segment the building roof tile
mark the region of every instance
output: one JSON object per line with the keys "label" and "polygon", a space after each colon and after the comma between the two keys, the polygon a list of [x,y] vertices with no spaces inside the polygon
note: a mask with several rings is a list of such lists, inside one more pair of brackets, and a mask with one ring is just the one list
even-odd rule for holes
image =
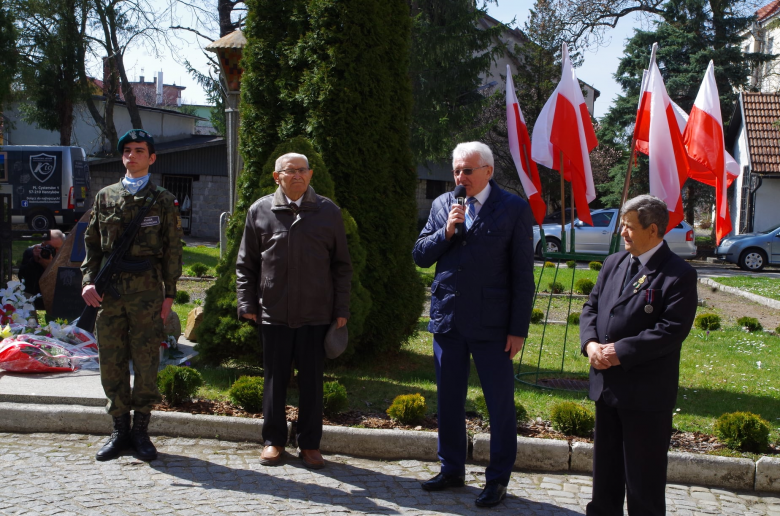
{"label": "building roof tile", "polygon": [[743,92],[742,96],[745,121],[745,125],[752,168],[753,173],[780,173],[780,128],[776,125],[780,119],[780,93]]}
{"label": "building roof tile", "polygon": [[772,0],[771,2],[760,8],[756,11],[756,15],[759,22],[763,22],[764,21],[775,14],[780,10],[780,0]]}

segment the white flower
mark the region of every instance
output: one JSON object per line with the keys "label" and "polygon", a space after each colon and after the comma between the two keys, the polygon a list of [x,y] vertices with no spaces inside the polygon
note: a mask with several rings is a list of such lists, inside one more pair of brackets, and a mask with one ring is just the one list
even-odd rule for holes
{"label": "white flower", "polygon": [[761,369],[762,362],[761,361],[758,361],[756,362],[758,369]]}

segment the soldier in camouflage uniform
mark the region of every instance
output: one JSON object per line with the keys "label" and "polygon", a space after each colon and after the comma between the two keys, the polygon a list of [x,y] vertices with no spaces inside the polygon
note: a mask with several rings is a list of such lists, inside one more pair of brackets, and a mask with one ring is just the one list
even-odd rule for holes
{"label": "soldier in camouflage uniform", "polygon": [[[171,193],[151,183],[149,179],[149,167],[156,159],[152,137],[142,130],[131,130],[120,139],[118,145],[127,172],[122,181],[102,189],[97,194],[89,224],[85,234],[86,256],[83,266],[83,299],[91,306],[101,306],[96,323],[96,331],[99,347],[101,382],[108,399],[107,410],[114,420],[114,430],[109,441],[97,453],[96,460],[110,460],[132,446],[141,460],[155,460],[157,453],[148,436],[147,429],[153,405],[161,400],[156,382],[159,363],[159,347],[164,338],[164,321],[171,309],[176,292],[176,283],[181,274],[181,222],[177,202]],[[142,272],[121,272],[114,284],[119,296],[118,300],[109,293],[100,298],[92,283],[125,228],[145,203],[151,203],[158,191],[156,200],[145,217],[125,260],[130,263],[149,260],[151,267]],[[130,386],[129,362],[132,358],[134,372],[134,387]],[[134,412],[132,431],[130,425],[130,410]]]}

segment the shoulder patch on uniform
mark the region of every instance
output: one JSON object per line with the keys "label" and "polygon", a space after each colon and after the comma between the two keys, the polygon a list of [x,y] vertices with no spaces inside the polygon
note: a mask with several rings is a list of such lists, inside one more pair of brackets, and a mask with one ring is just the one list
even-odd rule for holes
{"label": "shoulder patch on uniform", "polygon": [[160,224],[160,220],[159,216],[146,216],[141,224],[141,227],[148,227]]}

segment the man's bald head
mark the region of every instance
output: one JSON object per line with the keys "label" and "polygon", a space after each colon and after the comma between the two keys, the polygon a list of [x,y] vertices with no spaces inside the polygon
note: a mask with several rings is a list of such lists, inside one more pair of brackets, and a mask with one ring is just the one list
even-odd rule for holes
{"label": "man's bald head", "polygon": [[50,230],[50,239],[43,242],[54,247],[59,250],[64,244],[65,240],[65,236],[62,231],[57,229],[52,229],[54,230]]}

